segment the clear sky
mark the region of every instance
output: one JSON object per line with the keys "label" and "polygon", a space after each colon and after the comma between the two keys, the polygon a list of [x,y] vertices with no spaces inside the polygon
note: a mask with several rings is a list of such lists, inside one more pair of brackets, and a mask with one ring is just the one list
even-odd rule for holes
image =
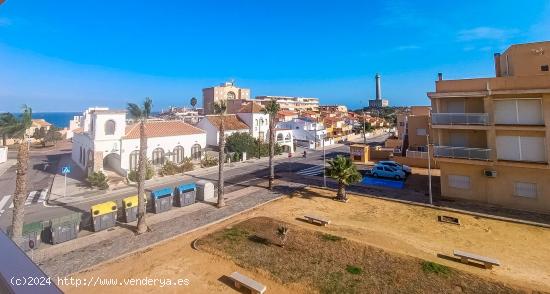
{"label": "clear sky", "polygon": [[550,0],[453,1],[299,1],[247,1],[121,1],[44,1],[6,0],[0,7],[0,111],[17,111],[24,102],[37,111],[80,111],[89,106],[106,106],[122,109],[127,101],[138,102],[148,95],[153,98],[156,110],[172,105],[186,106],[191,96],[196,96],[202,104],[201,89],[234,78],[239,86],[251,88],[252,95],[277,95],[319,97],[324,104],[345,104],[351,107],[358,107],[374,96],[374,74],[379,71],[382,76],[382,94],[394,105],[427,105],[426,92],[433,90],[437,72],[443,72],[446,79],[487,76],[493,75],[493,53],[502,51],[511,43],[550,40]]}

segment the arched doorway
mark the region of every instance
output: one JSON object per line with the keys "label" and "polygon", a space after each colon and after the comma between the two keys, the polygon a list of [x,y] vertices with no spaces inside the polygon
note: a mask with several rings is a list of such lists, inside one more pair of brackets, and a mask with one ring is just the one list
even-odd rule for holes
{"label": "arched doorway", "polygon": [[200,160],[202,158],[201,149],[202,149],[200,145],[198,144],[194,144],[191,149],[191,155],[193,160]]}
{"label": "arched doorway", "polygon": [[135,150],[131,152],[129,156],[129,170],[131,171],[135,171],[138,169],[139,163],[139,151],[137,150]]}
{"label": "arched doorway", "polygon": [[121,159],[119,154],[115,153],[111,153],[109,154],[103,158],[103,169],[106,171],[111,171],[116,173],[120,175],[124,175],[126,173],[122,170],[121,165]]}
{"label": "arched doorway", "polygon": [[152,153],[152,164],[155,165],[163,165],[164,163],[164,159],[165,153],[163,149],[159,147],[155,149],[154,149]]}
{"label": "arched doorway", "polygon": [[181,146],[176,146],[173,151],[173,159],[174,163],[179,164],[180,164],[183,162],[184,158],[184,148]]}

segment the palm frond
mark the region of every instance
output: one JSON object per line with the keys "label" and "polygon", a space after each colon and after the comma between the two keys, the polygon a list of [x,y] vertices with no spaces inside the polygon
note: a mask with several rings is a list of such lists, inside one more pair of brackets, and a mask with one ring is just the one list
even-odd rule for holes
{"label": "palm frond", "polygon": [[280,106],[275,99],[271,99],[265,106],[262,110],[261,112],[264,114],[272,116],[274,116],[279,112],[280,108]]}
{"label": "palm frond", "polygon": [[226,113],[227,109],[227,105],[225,101],[226,100],[219,100],[215,102],[214,101],[213,106],[214,114],[220,115],[224,115]]}
{"label": "palm frond", "polygon": [[152,110],[153,104],[152,100],[150,97],[146,97],[143,105],[143,109],[142,111],[145,118],[145,119],[149,118],[150,115]]}
{"label": "palm frond", "polygon": [[137,104],[133,103],[128,103],[127,106],[127,110],[131,118],[135,120],[139,120],[143,119],[143,115],[144,117],[142,110]]}

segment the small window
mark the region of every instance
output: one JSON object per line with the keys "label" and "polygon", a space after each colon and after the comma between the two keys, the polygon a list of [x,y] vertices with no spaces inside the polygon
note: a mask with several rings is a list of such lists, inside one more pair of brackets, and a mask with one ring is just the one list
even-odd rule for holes
{"label": "small window", "polygon": [[449,187],[453,188],[462,189],[466,189],[466,190],[470,189],[470,177],[468,176],[454,175],[449,175],[448,178],[448,183]]}
{"label": "small window", "polygon": [[535,183],[519,182],[515,182],[514,185],[514,195],[516,196],[532,198],[536,198],[537,196],[537,184]]}
{"label": "small window", "polygon": [[116,126],[116,124],[114,120],[109,120],[105,122],[105,135],[114,135]]}
{"label": "small window", "polygon": [[419,136],[426,136],[427,133],[425,128],[417,128],[416,131],[416,135]]}
{"label": "small window", "polygon": [[549,71],[549,65],[542,65],[541,67],[541,71],[547,71],[545,72]]}

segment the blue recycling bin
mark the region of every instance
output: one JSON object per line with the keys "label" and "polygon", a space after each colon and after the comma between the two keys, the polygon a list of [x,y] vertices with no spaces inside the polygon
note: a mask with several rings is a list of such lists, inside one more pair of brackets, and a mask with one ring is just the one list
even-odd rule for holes
{"label": "blue recycling bin", "polygon": [[154,213],[159,213],[170,210],[172,205],[173,197],[173,189],[168,187],[161,189],[155,190],[151,192],[151,196],[154,202],[153,209]]}
{"label": "blue recycling bin", "polygon": [[183,184],[176,187],[174,193],[175,191],[174,205],[178,207],[181,207],[189,205],[195,203],[196,188],[196,184],[194,183],[186,183],[188,184]]}

